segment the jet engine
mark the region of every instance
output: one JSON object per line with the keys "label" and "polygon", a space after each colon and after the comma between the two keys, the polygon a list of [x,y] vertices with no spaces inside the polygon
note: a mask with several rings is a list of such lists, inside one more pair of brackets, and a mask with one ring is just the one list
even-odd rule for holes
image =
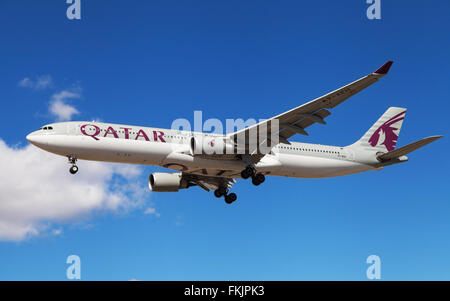
{"label": "jet engine", "polygon": [[233,154],[234,148],[232,144],[227,142],[225,137],[217,137],[201,136],[199,137],[191,137],[190,144],[190,154],[193,156],[197,155],[206,154],[210,155],[215,154],[219,155],[226,154]]}
{"label": "jet engine", "polygon": [[182,173],[152,173],[149,177],[149,187],[152,191],[159,192],[175,192],[181,189],[185,189],[189,187],[189,182],[182,178]]}

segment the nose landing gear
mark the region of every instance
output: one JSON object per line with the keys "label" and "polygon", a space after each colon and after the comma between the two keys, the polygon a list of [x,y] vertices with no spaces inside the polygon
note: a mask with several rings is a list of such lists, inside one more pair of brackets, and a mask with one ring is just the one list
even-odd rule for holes
{"label": "nose landing gear", "polygon": [[78,168],[76,164],[77,159],[74,155],[70,155],[69,157],[68,155],[69,164],[72,164],[71,168],[69,169],[70,173],[74,175],[75,174],[77,173],[79,169]]}

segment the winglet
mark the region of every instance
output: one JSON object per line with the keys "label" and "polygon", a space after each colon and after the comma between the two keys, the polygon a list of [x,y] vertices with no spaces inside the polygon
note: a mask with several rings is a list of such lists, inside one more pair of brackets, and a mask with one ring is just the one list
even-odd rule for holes
{"label": "winglet", "polygon": [[374,72],[374,73],[378,74],[383,75],[387,74],[389,70],[393,63],[393,61],[389,61],[387,62],[382,66]]}

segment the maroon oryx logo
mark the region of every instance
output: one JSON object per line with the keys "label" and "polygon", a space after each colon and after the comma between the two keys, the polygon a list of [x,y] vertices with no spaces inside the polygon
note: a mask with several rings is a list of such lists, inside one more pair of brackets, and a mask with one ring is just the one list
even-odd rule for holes
{"label": "maroon oryx logo", "polygon": [[[373,147],[380,145],[385,145],[386,149],[390,151],[394,150],[397,142],[398,136],[396,132],[399,128],[394,125],[403,120],[405,116],[406,111],[401,112],[388,120],[379,127],[372,135],[369,140],[370,145]],[[380,141],[382,134],[384,137],[384,141]]]}

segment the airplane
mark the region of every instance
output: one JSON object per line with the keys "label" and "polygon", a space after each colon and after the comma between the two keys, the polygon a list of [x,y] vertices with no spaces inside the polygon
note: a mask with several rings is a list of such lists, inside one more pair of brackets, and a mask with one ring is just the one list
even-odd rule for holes
{"label": "airplane", "polygon": [[[397,140],[407,109],[398,107],[390,107],[357,142],[345,147],[293,142],[287,140],[295,134],[308,135],[305,129],[314,124],[326,124],[324,119],[331,114],[329,110],[334,108],[350,97],[376,82],[387,74],[393,62],[389,61],[374,72],[332,92],[278,115],[229,134],[221,135],[175,129],[165,129],[97,122],[62,122],[49,124],[29,134],[26,138],[30,143],[48,152],[67,157],[70,164],[70,174],[78,173],[77,160],[87,160],[159,166],[176,171],[171,173],[157,172],[150,174],[148,183],[151,190],[157,192],[174,192],[197,185],[207,191],[213,191],[217,198],[224,197],[226,203],[231,204],[237,200],[237,195],[229,191],[237,179],[251,179],[256,187],[264,182],[266,176],[276,176],[302,178],[320,178],[341,176],[374,170],[380,170],[387,166],[408,161],[407,154],[438,139],[443,136],[431,136],[396,149]],[[259,134],[264,132],[271,137],[262,141],[250,142],[250,134],[255,131]],[[261,142],[274,142],[263,152]],[[212,149],[203,148],[204,144]]]}

